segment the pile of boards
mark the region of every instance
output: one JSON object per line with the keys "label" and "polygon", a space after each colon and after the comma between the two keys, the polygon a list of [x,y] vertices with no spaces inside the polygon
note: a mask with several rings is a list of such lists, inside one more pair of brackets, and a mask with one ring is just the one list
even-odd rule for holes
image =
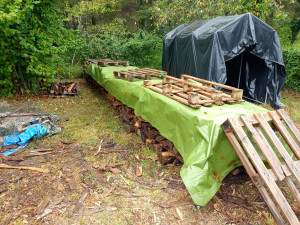
{"label": "pile of boards", "polygon": [[[167,72],[159,70],[147,68],[138,69],[138,68],[133,70],[128,70],[114,71],[114,77],[118,79],[122,79],[131,82],[133,81],[133,78],[144,79],[144,87],[156,92],[164,95],[170,98],[186,105],[193,108],[199,108],[202,106],[207,106],[228,104],[237,103],[243,102],[243,90],[229,86],[209,81],[191,76],[183,74],[180,79],[167,75]],[[153,82],[151,81],[151,77],[161,78],[161,82],[156,80]],[[219,90],[213,87],[217,87],[223,91]]]}
{"label": "pile of boards", "polygon": [[51,85],[49,95],[49,97],[74,97],[79,95],[79,86],[77,82],[53,82]]}

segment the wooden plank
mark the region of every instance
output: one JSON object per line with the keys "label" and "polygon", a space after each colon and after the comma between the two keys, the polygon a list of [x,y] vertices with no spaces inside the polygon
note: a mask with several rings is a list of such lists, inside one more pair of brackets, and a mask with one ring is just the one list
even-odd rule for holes
{"label": "wooden plank", "polygon": [[[283,166],[282,164],[282,168],[286,176],[291,176],[294,174],[292,174],[290,169],[289,168],[285,163]],[[300,170],[300,161],[298,160],[299,161],[294,161],[295,166],[299,169],[297,170]]]}
{"label": "wooden plank", "polygon": [[216,86],[229,90],[237,92],[241,92],[244,90],[236,88],[235,88],[231,86],[225,85],[218,83],[214,82],[199,78],[184,74],[182,74],[181,77],[181,79],[187,80],[189,79],[193,80],[206,84],[208,84]]}
{"label": "wooden plank", "polygon": [[[290,170],[286,164],[284,164],[283,163],[282,168],[287,178],[288,177],[293,175]],[[298,160],[299,161],[294,161],[295,164],[298,169],[300,169],[300,161]],[[273,172],[272,172],[274,175],[271,174],[273,178],[273,179],[277,180],[277,178]],[[271,171],[272,171],[272,169],[268,169]]]}
{"label": "wooden plank", "polygon": [[290,119],[289,117],[283,109],[281,109],[276,111],[281,117],[285,122],[292,132],[298,142],[299,146],[300,144],[300,133],[299,131],[294,124]]}
{"label": "wooden plank", "polygon": [[255,114],[255,118],[257,119],[261,126],[264,130],[267,135],[270,139],[273,144],[276,148],[278,152],[282,157],[288,167],[293,175],[295,176],[299,183],[300,181],[300,171],[298,167],[297,167],[295,163],[292,159],[279,139],[274,132],[269,124],[264,118],[261,114]]}
{"label": "wooden plank", "polygon": [[263,135],[258,131],[260,131],[259,128],[255,129],[252,125],[247,119],[247,117],[243,116],[241,118],[247,128],[250,132],[257,145],[265,157],[267,161],[271,167],[274,171],[279,181],[282,181],[285,177],[284,173],[281,167],[281,163],[277,157],[275,153]]}
{"label": "wooden plank", "polygon": [[291,207],[274,180],[270,175],[267,169],[263,163],[255,149],[242,128],[239,124],[238,120],[235,118],[229,118],[228,120],[231,126],[234,130],[239,139],[242,140],[242,144],[245,150],[248,154],[256,169],[266,185],[267,185],[274,198],[283,212],[287,220],[292,224],[299,224],[299,220],[298,219],[294,213]]}
{"label": "wooden plank", "polygon": [[197,88],[201,88],[202,87],[204,91],[205,90],[215,93],[217,93],[221,92],[217,90],[212,88],[206,87],[200,85],[195,83],[190,82],[180,79],[170,76],[166,75],[168,76],[164,76],[163,79],[165,79],[177,81],[181,82],[182,84],[186,84],[193,87]]}
{"label": "wooden plank", "polygon": [[[226,121],[222,126],[222,128],[230,142],[234,148],[240,159],[246,170],[252,181],[256,186],[270,210],[277,224],[285,224],[285,222],[277,208],[275,204],[271,198],[268,192],[262,184],[258,175],[254,169],[252,165],[244,151],[237,140],[235,136],[231,131],[230,124]],[[276,178],[275,174],[274,177]]]}
{"label": "wooden plank", "polygon": [[300,205],[300,195],[298,191],[291,178],[290,177],[286,177],[285,182],[289,188],[293,196],[297,201]]}
{"label": "wooden plank", "polygon": [[300,159],[300,148],[294,140],[286,129],[285,127],[278,117],[275,113],[276,112],[269,112],[269,113],[272,118],[274,123],[289,146],[297,158],[298,159]]}

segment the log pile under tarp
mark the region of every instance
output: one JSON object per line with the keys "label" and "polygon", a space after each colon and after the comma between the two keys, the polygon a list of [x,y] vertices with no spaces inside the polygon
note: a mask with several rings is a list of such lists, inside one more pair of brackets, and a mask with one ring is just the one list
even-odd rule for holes
{"label": "log pile under tarp", "polygon": [[183,163],[183,159],[179,152],[176,148],[173,143],[161,135],[159,131],[155,128],[148,122],[147,122],[140,117],[135,114],[133,109],[124,104],[109,93],[105,89],[100,86],[86,73],[86,78],[88,82],[93,84],[99,88],[101,92],[105,97],[111,101],[114,108],[119,114],[121,120],[125,123],[124,128],[127,132],[135,133],[140,136],[147,146],[155,152],[156,152],[158,156],[158,160],[164,165],[172,163],[176,164],[177,163]]}
{"label": "log pile under tarp", "polygon": [[77,82],[53,82],[51,85],[49,95],[49,97],[71,97],[78,96],[79,94],[79,87]]}

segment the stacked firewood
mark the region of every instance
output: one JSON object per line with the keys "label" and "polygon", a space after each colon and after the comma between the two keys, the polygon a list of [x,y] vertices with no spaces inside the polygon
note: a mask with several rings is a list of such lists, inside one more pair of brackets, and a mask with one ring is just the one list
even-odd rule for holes
{"label": "stacked firewood", "polygon": [[183,159],[182,157],[172,142],[168,140],[160,134],[160,132],[149,123],[144,120],[140,117],[135,114],[133,109],[124,104],[109,93],[103,88],[98,85],[90,76],[86,74],[86,77],[89,83],[99,87],[101,92],[105,97],[111,101],[114,108],[119,114],[121,120],[125,123],[124,128],[127,132],[135,133],[140,136],[142,140],[146,143],[147,147],[148,147],[157,153],[159,161],[164,165],[172,163],[174,164],[179,163],[183,163]]}
{"label": "stacked firewood", "polygon": [[51,85],[50,90],[49,97],[69,97],[78,96],[79,94],[79,90],[78,83],[76,82],[53,82]]}
{"label": "stacked firewood", "polygon": [[115,99],[113,102],[113,106],[117,112],[119,112],[121,120],[126,123],[125,130],[128,132],[133,132],[140,136],[142,140],[146,143],[147,146],[158,154],[158,158],[161,163],[164,164],[183,162],[182,158],[178,151],[172,142],[168,140],[160,134],[160,132],[149,123],[144,120],[140,117],[134,114],[134,110],[121,102]]}

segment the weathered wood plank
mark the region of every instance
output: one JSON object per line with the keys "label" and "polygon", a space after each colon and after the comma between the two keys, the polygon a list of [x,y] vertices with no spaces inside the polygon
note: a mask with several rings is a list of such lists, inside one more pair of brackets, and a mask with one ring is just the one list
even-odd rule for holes
{"label": "weathered wood plank", "polygon": [[299,131],[294,124],[290,119],[289,117],[284,110],[281,109],[276,111],[281,117],[285,122],[292,132],[298,142],[299,146],[300,144],[300,133]]}
{"label": "weathered wood plank", "polygon": [[270,139],[273,144],[276,148],[278,152],[282,157],[288,167],[293,175],[295,176],[299,183],[300,181],[300,171],[298,167],[297,167],[295,163],[292,159],[279,139],[274,132],[269,124],[264,118],[261,114],[255,114],[255,118],[257,119],[260,124],[260,125],[265,131],[267,135]]}
{"label": "weathered wood plank", "polygon": [[272,118],[274,123],[278,129],[282,136],[285,140],[287,144],[288,144],[290,148],[298,159],[300,159],[300,148],[295,141],[291,136],[288,131],[287,131],[285,127],[278,117],[275,112],[269,112],[269,113]]}
{"label": "weathered wood plank", "polygon": [[278,180],[282,181],[285,177],[284,173],[281,167],[281,163],[274,152],[270,145],[268,143],[264,136],[258,131],[260,131],[258,127],[258,129],[256,129],[252,126],[251,122],[249,122],[245,116],[242,116],[241,118],[247,128],[250,132],[257,145],[265,157],[268,163],[274,171],[278,179]]}

